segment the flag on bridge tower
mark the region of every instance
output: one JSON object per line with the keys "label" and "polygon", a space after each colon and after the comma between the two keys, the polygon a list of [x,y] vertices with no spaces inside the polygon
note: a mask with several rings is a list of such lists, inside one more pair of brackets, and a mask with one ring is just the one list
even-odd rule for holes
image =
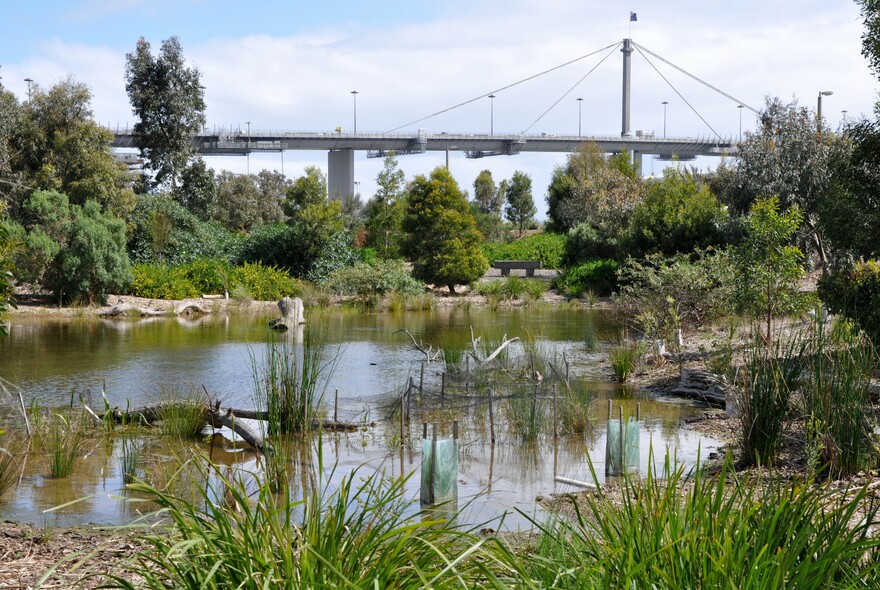
{"label": "flag on bridge tower", "polygon": [[630,21],[632,22],[637,21],[637,13],[634,12],[630,12]]}

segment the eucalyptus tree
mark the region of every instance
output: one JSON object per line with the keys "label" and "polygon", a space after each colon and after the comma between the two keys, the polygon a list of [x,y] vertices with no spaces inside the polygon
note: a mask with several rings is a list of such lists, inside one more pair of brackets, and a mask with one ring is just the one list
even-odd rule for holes
{"label": "eucalyptus tree", "polygon": [[533,220],[536,210],[532,194],[532,181],[529,175],[517,170],[513,175],[510,182],[505,191],[506,203],[504,211],[506,218],[518,227],[519,234],[522,235],[525,225]]}
{"label": "eucalyptus tree", "polygon": [[200,83],[201,74],[197,68],[186,66],[182,48],[177,38],[173,36],[163,42],[157,57],[152,54],[150,45],[142,36],[138,41],[134,52],[126,54],[126,67],[125,74],[126,88],[134,115],[138,118],[133,130],[133,139],[143,158],[147,159],[146,167],[154,172],[154,182],[156,186],[170,185],[172,190],[176,189],[182,174],[196,153],[192,140],[195,135],[205,124],[204,88]]}
{"label": "eucalyptus tree", "polygon": [[366,204],[366,215],[365,226],[367,230],[367,245],[375,249],[381,258],[397,258],[400,254],[400,245],[403,233],[401,227],[404,214],[405,202],[405,173],[399,168],[399,164],[394,154],[385,157],[383,168],[376,177],[377,189],[372,199]]}

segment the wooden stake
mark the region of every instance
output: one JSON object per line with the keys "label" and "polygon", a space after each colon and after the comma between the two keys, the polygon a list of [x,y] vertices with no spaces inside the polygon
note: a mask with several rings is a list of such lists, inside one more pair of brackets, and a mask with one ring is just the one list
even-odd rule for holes
{"label": "wooden stake", "polygon": [[489,410],[490,432],[490,439],[493,446],[495,442],[495,434],[494,419],[493,408],[492,391],[491,387],[487,389],[488,393],[488,406]]}
{"label": "wooden stake", "polygon": [[454,440],[458,440],[459,434],[459,421],[454,419],[453,424],[453,438]]}
{"label": "wooden stake", "polygon": [[554,438],[558,438],[557,417],[557,389],[555,381],[552,386],[553,402],[553,434]]}
{"label": "wooden stake", "polygon": [[400,400],[400,406],[399,410],[400,416],[399,420],[400,424],[400,443],[403,447],[405,438],[404,432],[405,414],[405,398],[406,394],[404,393]]}
{"label": "wooden stake", "polygon": [[335,389],[334,408],[334,422],[338,422],[338,388]]}
{"label": "wooden stake", "polygon": [[422,360],[420,370],[419,393],[420,399],[423,393],[424,378],[425,366],[425,362],[423,361]]}

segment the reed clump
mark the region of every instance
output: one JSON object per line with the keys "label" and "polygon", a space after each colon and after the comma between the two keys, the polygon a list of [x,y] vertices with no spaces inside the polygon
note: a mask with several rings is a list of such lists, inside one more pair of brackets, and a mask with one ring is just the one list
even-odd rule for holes
{"label": "reed clump", "polygon": [[616,340],[612,342],[608,349],[609,359],[612,371],[616,380],[622,383],[626,382],[641,363],[645,353],[645,346],[642,341],[632,339],[625,335],[619,335]]}
{"label": "reed clump", "polygon": [[56,413],[46,421],[45,426],[47,430],[44,435],[44,442],[49,459],[49,466],[50,476],[54,478],[61,478],[69,476],[72,472],[75,462],[79,455],[84,438],[84,430],[83,417],[72,412]]}
{"label": "reed clump", "polygon": [[201,434],[209,420],[207,404],[199,393],[183,393],[174,388],[162,390],[160,397],[161,401],[158,416],[160,429],[163,435],[183,440],[190,440],[197,439]]}

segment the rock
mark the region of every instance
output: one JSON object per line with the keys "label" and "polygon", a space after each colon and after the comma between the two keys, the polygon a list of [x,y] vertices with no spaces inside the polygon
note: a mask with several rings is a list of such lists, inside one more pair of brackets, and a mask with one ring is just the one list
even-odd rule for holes
{"label": "rock", "polygon": [[161,309],[153,309],[140,307],[120,301],[118,304],[110,308],[99,311],[98,315],[102,317],[118,317],[122,316],[129,317],[135,316],[139,317],[148,316],[157,316],[166,315],[166,311]]}
{"label": "rock", "polygon": [[269,326],[273,329],[279,331],[285,331],[294,327],[305,323],[304,312],[304,308],[301,298],[296,298],[285,297],[277,303],[282,318],[270,321]]}
{"label": "rock", "polygon": [[705,371],[694,369],[682,368],[679,385],[669,393],[701,400],[716,406],[725,407],[726,401],[727,386],[726,379],[722,376]]}
{"label": "rock", "polygon": [[199,316],[211,313],[209,309],[201,306],[200,304],[193,302],[184,302],[175,309],[175,314],[179,315],[194,316]]}

